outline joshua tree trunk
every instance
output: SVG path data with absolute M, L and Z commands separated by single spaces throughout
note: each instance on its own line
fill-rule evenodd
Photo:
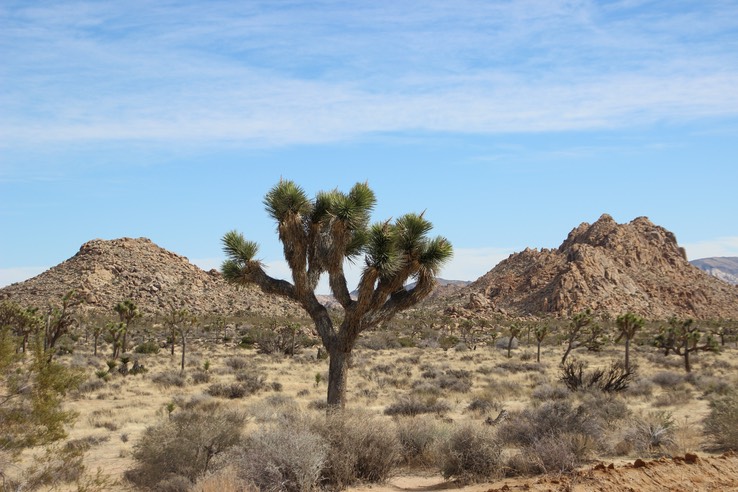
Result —
M 537 341 L 537 357 L 536 359 L 537 363 L 540 363 L 541 345 L 541 341 Z
M 684 351 L 684 355 L 685 371 L 688 373 L 692 372 L 691 371 L 690 356 L 690 351 L 689 347 L 685 344 Z
M 181 363 L 181 371 L 184 371 L 185 367 L 186 342 L 186 336 L 184 330 L 182 330 L 181 335 L 182 350 Z
M 343 408 L 346 400 L 347 380 L 351 353 L 340 350 L 329 350 L 329 368 L 328 387 L 327 402 L 331 407 L 339 406 Z
M 625 342 L 625 368 L 627 372 L 630 372 L 630 359 L 629 355 L 630 343 L 630 338 L 626 337 Z

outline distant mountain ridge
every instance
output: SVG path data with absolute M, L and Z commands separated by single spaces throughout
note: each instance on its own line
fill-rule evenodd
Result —
M 617 224 L 611 216 L 604 214 L 595 222 L 581 224 L 570 232 L 566 240 L 556 249 L 528 249 L 512 255 L 467 287 L 461 289 L 444 301 L 453 310 L 469 310 L 481 314 L 488 312 L 501 312 L 516 316 L 535 315 L 552 315 L 567 316 L 586 309 L 615 316 L 630 311 L 652 319 L 663 319 L 673 316 L 699 318 L 738 318 L 738 288 L 716 279 L 687 262 L 685 250 L 679 247 L 674 234 L 644 217 L 639 217 L 626 224 Z
M 691 264 L 717 278 L 734 285 L 738 285 L 738 257 L 709 257 L 690 261 Z

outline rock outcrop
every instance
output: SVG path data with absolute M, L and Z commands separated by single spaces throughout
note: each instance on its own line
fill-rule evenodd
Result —
M 51 303 L 57 303 L 67 291 L 74 289 L 85 298 L 85 309 L 112 313 L 113 306 L 124 299 L 130 299 L 145 313 L 164 312 L 172 306 L 187 309 L 196 314 L 217 313 L 226 315 L 249 312 L 279 316 L 300 313 L 298 306 L 285 300 L 264 294 L 254 287 L 238 288 L 226 283 L 215 269 L 207 272 L 190 263 L 187 258 L 159 247 L 147 238 L 122 238 L 111 240 L 96 239 L 83 244 L 77 254 L 34 278 L 0 289 L 0 300 L 10 300 L 25 306 L 36 306 L 43 309 Z
M 654 224 L 647 217 L 639 217 L 627 224 L 618 224 L 606 213 L 593 224 L 583 223 L 572 231 L 558 249 L 527 249 L 511 256 L 448 301 L 454 304 L 483 311 L 501 312 L 516 316 L 533 315 L 570 315 L 588 308 L 596 312 L 617 315 L 629 310 L 654 320 L 675 316 L 700 318 L 738 318 L 738 287 L 726 284 L 693 266 L 687 261 L 685 251 L 679 247 L 674 234 Z M 482 295 L 489 303 L 469 302 L 470 294 Z

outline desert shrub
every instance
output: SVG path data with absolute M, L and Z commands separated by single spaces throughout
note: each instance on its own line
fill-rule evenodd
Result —
M 186 409 L 182 409 L 171 414 L 170 418 L 146 429 L 140 439 L 134 446 L 133 457 L 136 462 L 136 467 L 126 472 L 125 477 L 136 486 L 146 488 L 168 489 L 172 490 L 184 485 L 191 486 L 197 478 L 208 472 L 213 458 L 239 443 L 246 418 L 241 413 L 225 410 L 213 402 L 205 402 Z
M 492 410 L 497 410 L 501 409 L 501 404 L 494 394 L 487 392 L 480 394 L 473 398 L 467 406 L 466 410 L 479 415 L 483 415 Z
M 441 414 L 450 410 L 449 405 L 433 396 L 422 397 L 417 395 L 402 396 L 396 401 L 385 408 L 384 413 L 391 416 L 397 415 L 412 416 L 431 413 Z
M 634 418 L 626 432 L 625 441 L 629 443 L 638 453 L 651 455 L 664 453 L 670 450 L 675 444 L 674 433 L 675 427 L 675 423 L 670 412 L 648 412 L 650 413 Z
M 714 397 L 710 400 L 710 411 L 704 421 L 704 427 L 705 433 L 713 439 L 716 446 L 720 449 L 727 449 L 738 450 L 738 391 L 734 391 L 726 395 Z
M 240 477 L 235 466 L 226 466 L 211 474 L 208 474 L 200 478 L 194 486 L 190 490 L 193 492 L 231 492 L 235 491 L 244 492 L 259 492 L 258 488 L 248 481 Z
M 244 384 L 236 382 L 230 383 L 214 383 L 210 385 L 206 391 L 209 396 L 232 399 L 238 399 L 243 398 L 252 394 Z
M 569 400 L 558 400 L 544 403 L 535 408 L 529 408 L 516 412 L 510 412 L 508 418 L 499 427 L 498 434 L 504 443 L 524 446 L 534 443 L 540 436 L 558 434 L 569 432 L 580 433 L 590 435 L 600 435 L 602 430 L 602 425 L 591 416 L 584 407 L 575 407 Z
M 574 360 L 569 360 L 562 365 L 560 380 L 572 391 L 595 389 L 608 393 L 619 392 L 625 390 L 636 376 L 636 371 L 633 365 L 629 370 L 622 362 L 617 361 L 604 368 L 596 368 L 586 372 L 586 363 Z
M 248 394 L 252 394 L 258 392 L 266 387 L 265 377 L 261 374 L 250 372 L 238 372 L 236 375 L 236 379 L 246 390 Z
M 568 399 L 571 395 L 570 391 L 564 386 L 559 384 L 553 385 L 545 383 L 538 386 L 531 392 L 531 399 L 543 402 L 548 401 Z
M 535 473 L 563 473 L 570 472 L 583 463 L 591 449 L 591 442 L 585 435 L 574 433 L 564 433 L 541 436 L 526 448 L 523 456 L 527 457 L 528 463 L 528 471 Z
M 496 340 L 495 345 L 496 349 L 502 349 L 507 350 L 509 341 L 509 337 L 501 337 Z M 511 346 L 510 345 L 511 349 L 517 349 L 519 345 L 519 341 L 517 338 L 513 338 Z
M 698 379 L 696 387 L 702 390 L 705 396 L 712 395 L 727 395 L 731 393 L 735 387 L 735 382 L 730 382 L 723 378 L 701 375 Z
M 210 382 L 210 373 L 209 373 L 205 371 L 197 371 L 192 374 L 192 380 L 193 384 L 202 384 Z
M 381 350 L 402 348 L 402 346 L 397 339 L 397 335 L 393 332 L 373 332 L 365 336 L 361 337 L 357 343 L 357 346 L 363 348 L 376 351 Z
M 498 372 L 507 372 L 515 374 L 521 372 L 533 372 L 544 373 L 546 369 L 546 366 L 535 362 L 520 361 L 512 360 L 507 360 L 497 364 L 496 368 Z
M 75 392 L 80 395 L 97 391 L 105 387 L 105 380 L 98 378 L 90 379 L 80 384 Z
M 448 426 L 440 423 L 433 418 L 422 417 L 418 418 L 401 418 L 397 420 L 397 433 L 401 448 L 401 455 L 404 462 L 411 466 L 434 466 L 438 461 L 440 444 L 444 442 L 448 433 Z
M 674 388 L 684 383 L 685 381 L 683 374 L 678 373 L 670 371 L 662 371 L 655 374 L 651 377 L 651 381 L 657 385 L 665 389 L 669 389 Z
M 255 485 L 260 490 L 294 492 L 303 492 L 317 490 L 327 461 L 328 449 L 325 439 L 305 425 L 293 421 L 262 428 L 247 438 L 246 442 L 234 457 L 229 456 L 229 461 L 236 462 L 241 477 Z
M 678 387 L 678 388 L 667 390 L 658 395 L 654 400 L 652 404 L 655 407 L 663 407 L 681 405 L 688 403 L 693 397 L 692 390 L 687 387 Z
M 140 354 L 158 354 L 160 351 L 160 347 L 158 343 L 154 341 L 146 341 L 134 347 L 134 352 Z
M 252 404 L 248 408 L 248 413 L 258 422 L 275 422 L 281 420 L 294 420 L 300 415 L 300 408 L 297 402 L 291 397 L 280 394 L 274 394 Z
M 24 472 L 24 483 L 15 489 L 5 488 L 5 483 L 0 486 L 0 490 L 37 490 L 41 488 L 51 490 L 58 489 L 61 484 L 79 482 L 86 470 L 83 461 L 85 452 L 89 449 L 88 445 L 78 443 L 70 446 L 55 444 L 45 448 L 44 453 L 35 458 L 32 465 Z
M 498 426 L 498 436 L 505 444 L 519 446 L 520 452 L 512 466 L 514 470 L 539 472 L 568 470 L 583 463 L 594 451 L 607 449 L 607 432 L 609 428 L 628 414 L 627 408 L 623 402 L 615 398 L 604 396 L 600 393 L 594 393 L 584 399 L 580 405 L 576 406 L 569 400 L 556 400 L 543 403 L 536 407 L 517 412 L 510 412 L 509 417 Z
M 371 417 L 365 414 L 344 411 L 332 413 L 326 417 L 321 417 L 313 422 L 312 429 L 324 438 L 328 445 L 327 459 L 324 474 L 325 480 L 334 487 L 343 488 L 359 481 L 374 483 L 386 481 L 401 460 L 401 447 L 394 426 L 383 419 Z
M 630 409 L 623 399 L 618 396 L 609 393 L 595 392 L 590 392 L 582 395 L 579 412 L 584 412 L 591 417 L 594 421 L 602 423 L 605 426 L 613 426 L 618 422 L 631 417 Z
M 471 389 L 472 385 L 472 375 L 469 371 L 463 370 L 447 370 L 444 374 L 437 379 L 438 386 L 443 390 L 465 393 Z
M 152 382 L 158 385 L 165 387 L 182 387 L 186 386 L 187 382 L 186 376 L 180 372 L 176 371 L 170 371 L 166 372 L 160 373 L 152 377 Z
M 225 361 L 226 366 L 236 371 L 243 371 L 249 367 L 249 361 L 245 357 L 239 356 L 235 356 L 231 357 L 228 357 Z
M 104 428 L 113 431 L 118 430 L 121 424 L 116 419 L 115 413 L 109 409 L 99 409 L 92 411 L 88 417 L 88 423 L 96 428 Z
M 487 480 L 499 473 L 501 468 L 501 458 L 502 446 L 496 438 L 492 428 L 486 425 L 469 422 L 460 425 L 452 429 L 447 441 L 442 448 L 440 462 L 442 475 L 447 479 L 453 478 L 462 483 L 468 483 Z
M 639 378 L 632 382 L 625 391 L 624 393 L 626 396 L 637 397 L 644 397 L 646 398 L 652 396 L 653 392 L 654 386 L 653 382 L 649 379 Z

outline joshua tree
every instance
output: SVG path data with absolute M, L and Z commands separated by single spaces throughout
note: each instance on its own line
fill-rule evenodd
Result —
M 519 325 L 513 324 L 508 328 L 509 336 L 507 344 L 507 358 L 511 358 L 511 351 L 513 344 L 516 339 L 519 341 L 519 337 L 522 332 L 523 328 Z
M 138 308 L 132 300 L 128 299 L 118 303 L 114 308 L 119 317 L 119 320 L 123 328 L 121 345 L 122 353 L 127 353 L 127 335 L 130 327 L 134 320 L 140 316 Z
M 630 358 L 629 354 L 630 350 L 630 343 L 637 331 L 641 329 L 645 323 L 644 319 L 632 313 L 628 312 L 622 315 L 621 315 L 616 318 L 616 323 L 619 333 L 616 343 L 625 338 L 625 367 L 626 371 L 630 372 Z
M 576 314 L 572 318 L 569 324 L 565 329 L 564 335 L 567 342 L 567 347 L 561 361 L 561 365 L 564 365 L 569 354 L 577 342 L 581 337 L 584 330 L 588 325 L 592 323 L 591 311 L 587 310 Z
M 54 354 L 54 347 L 59 339 L 70 331 L 72 327 L 78 324 L 78 320 L 74 316 L 75 309 L 84 301 L 73 289 L 65 294 L 62 298 L 61 306 L 51 307 L 48 312 L 44 343 L 44 349 L 50 361 Z
M 292 282 L 272 278 L 266 274 L 260 261 L 255 259 L 259 246 L 234 230 L 225 234 L 222 241 L 227 258 L 222 267 L 224 278 L 237 284 L 257 284 L 264 292 L 278 295 L 295 301 L 308 313 L 330 358 L 327 402 L 333 408 L 344 406 L 350 356 L 358 337 L 363 331 L 389 320 L 397 313 L 414 305 L 428 295 L 434 287 L 436 274 L 452 253 L 451 243 L 443 237 L 427 238 L 432 226 L 421 214 L 406 214 L 396 219 L 369 225 L 370 215 L 376 201 L 374 193 L 366 183 L 357 183 L 347 194 L 339 191 L 320 192 L 311 201 L 300 187 L 291 181 L 280 180 L 265 196 L 264 203 L 268 214 L 275 220 L 284 255 L 292 274 Z M 340 323 L 334 324 L 327 309 L 317 299 L 314 293 L 322 273 L 327 273 L 331 292 L 343 309 L 344 315 Z M 364 254 L 364 266 L 355 300 L 350 295 L 344 272 L 344 261 L 357 259 Z M 414 287 L 406 290 L 405 285 L 410 278 L 417 279 Z
M 534 335 L 536 339 L 537 345 L 537 351 L 536 360 L 539 364 L 540 362 L 541 345 L 547 335 L 549 330 L 548 325 L 544 324 L 541 324 L 534 327 Z
M 718 351 L 718 344 L 711 334 L 708 334 L 704 343 L 698 344 L 703 335 L 698 326 L 694 324 L 694 319 L 680 320 L 674 317 L 669 320 L 669 325 L 661 330 L 655 341 L 657 346 L 664 349 L 666 356 L 671 351 L 684 358 L 685 372 L 691 372 L 690 354 L 693 352 L 704 351 Z
M 36 308 L 22 308 L 17 304 L 9 302 L 0 303 L 0 328 L 6 328 L 11 329 L 14 336 L 21 341 L 17 350 L 26 353 L 29 337 L 36 332 L 41 324 L 41 318 L 38 316 Z

